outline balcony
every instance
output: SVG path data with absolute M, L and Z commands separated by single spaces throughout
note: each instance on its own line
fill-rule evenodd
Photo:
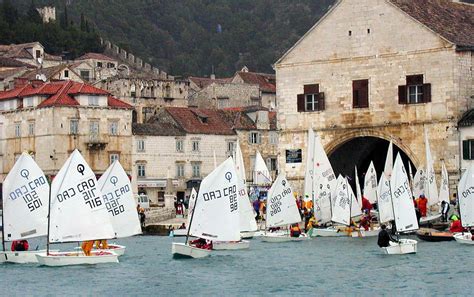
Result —
M 91 150 L 104 150 L 108 143 L 106 136 L 97 134 L 91 134 L 90 133 L 89 138 L 86 142 L 87 148 Z

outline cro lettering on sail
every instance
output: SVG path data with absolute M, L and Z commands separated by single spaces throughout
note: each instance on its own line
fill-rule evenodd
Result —
M 16 188 L 8 194 L 8 198 L 13 201 L 20 198 L 24 201 L 30 212 L 32 212 L 40 208 L 43 204 L 39 196 L 38 192 L 42 186 L 47 185 L 46 177 L 42 176 L 36 178 L 30 177 L 30 172 L 26 169 L 22 169 L 19 175 L 25 179 L 20 181 L 25 182 Z

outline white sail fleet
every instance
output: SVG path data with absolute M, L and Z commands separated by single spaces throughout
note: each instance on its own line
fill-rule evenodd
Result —
M 114 162 L 98 180 L 80 153 L 76 149 L 68 159 L 50 184 L 45 175 L 30 155 L 23 153 L 4 181 L 3 194 L 3 250 L 0 254 L 0 262 L 31 263 L 53 266 L 106 263 L 116 263 L 125 250 L 124 246 L 112 244 L 106 249 L 95 249 L 87 256 L 80 250 L 60 251 L 51 248 L 56 243 L 64 243 L 121 238 L 141 234 L 141 229 L 129 178 L 118 161 Z M 247 249 L 251 245 L 248 240 L 258 233 L 264 242 L 304 241 L 311 237 L 303 233 L 291 237 L 285 228 L 298 223 L 302 220 L 290 182 L 281 172 L 274 182 L 260 154 L 256 155 L 254 183 L 267 185 L 272 184 L 267 196 L 264 232 L 259 231 L 255 218 L 255 213 L 248 195 L 242 153 L 237 143 L 235 154 L 216 167 L 202 182 L 198 193 L 193 189 L 190 198 L 185 242 L 172 242 L 172 255 L 177 258 L 182 257 L 201 258 L 209 256 L 213 249 Z M 413 201 L 414 194 L 429 193 L 429 205 L 434 205 L 441 201 L 449 201 L 448 175 L 443 163 L 441 187 L 437 189 L 428 139 L 425 133 L 427 169 L 420 169 L 412 176 L 410 163 L 407 171 L 399 153 L 393 163 L 393 146 L 390 142 L 384 169 L 378 181 L 374 165 L 371 161 L 364 178 L 363 195 L 372 203 L 377 203 L 378 207 L 376 214 L 381 225 L 391 223 L 398 235 L 419 229 Z M 305 201 L 312 201 L 313 210 L 319 224 L 325 226 L 313 229 L 311 236 L 344 236 L 361 237 L 378 235 L 379 228 L 371 226 L 370 230 L 359 230 L 351 229 L 356 218 L 361 216 L 362 191 L 359 184 L 357 168 L 355 168 L 356 194 L 352 190 L 347 177 L 335 175 L 318 135 L 310 128 L 308 134 L 308 151 L 304 185 Z M 474 227 L 474 169 L 472 165 L 463 175 L 458 187 L 460 211 L 463 227 Z M 4 243 L 46 235 L 46 250 L 23 251 L 8 251 Z M 381 249 L 388 254 L 417 253 L 417 240 L 400 239 Z M 456 234 L 454 239 L 463 243 L 474 244 L 470 234 Z M 210 243 L 211 248 L 196 245 L 189 237 L 197 238 L 202 244 Z M 348 232 L 340 232 L 344 225 Z

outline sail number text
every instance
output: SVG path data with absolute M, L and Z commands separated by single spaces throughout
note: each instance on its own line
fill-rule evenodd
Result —
M 47 183 L 45 177 L 41 175 L 41 177 L 34 179 L 27 183 L 17 188 L 8 194 L 11 200 L 15 200 L 21 197 L 26 204 L 30 212 L 32 212 L 42 206 L 42 202 L 36 190 Z
M 125 212 L 124 207 L 120 202 L 120 198 L 125 194 L 131 191 L 130 190 L 129 184 L 124 186 L 103 195 L 103 200 L 105 203 L 107 209 L 112 215 L 113 216 L 120 215 L 118 214 Z
M 281 203 L 282 198 L 286 196 L 291 194 L 291 190 L 290 188 L 286 188 L 279 194 L 273 196 L 270 200 L 270 216 L 273 216 L 281 211 L 282 201 Z
M 74 197 L 77 193 L 81 194 L 86 204 L 92 209 L 93 209 L 102 205 L 102 201 L 100 197 L 95 195 L 97 191 L 96 184 L 93 178 L 87 180 L 80 183 L 75 186 L 77 187 L 72 187 L 62 192 L 57 194 L 57 199 L 60 203 Z
M 221 190 L 217 190 L 209 192 L 203 194 L 203 198 L 205 202 L 210 201 L 222 198 L 228 198 L 229 200 L 231 213 L 238 210 L 237 197 L 237 192 L 236 185 L 232 185 L 234 186 L 227 187 Z

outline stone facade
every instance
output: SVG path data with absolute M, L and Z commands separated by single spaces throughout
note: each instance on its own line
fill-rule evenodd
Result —
M 387 0 L 341 0 L 276 63 L 278 112 L 281 131 L 280 140 L 280 166 L 294 182 L 296 191 L 302 191 L 307 142 L 307 130 L 312 127 L 320 135 L 327 154 L 331 154 L 343 144 L 357 137 L 369 136 L 390 140 L 407 154 L 416 167 L 424 166 L 425 160 L 424 129 L 428 131 L 436 172 L 440 173 L 441 165 L 440 160 L 444 159 L 452 181 L 459 178 L 459 145 L 457 129 L 457 121 L 472 102 L 472 51 L 458 51 L 455 45 L 426 27 Z M 414 104 L 399 104 L 399 86 L 406 85 L 408 75 L 422 75 L 424 83 L 431 83 L 431 102 Z M 319 92 L 324 93 L 324 109 L 312 112 L 298 112 L 297 94 L 305 94 L 304 85 L 319 84 Z M 353 100 L 353 80 L 368 80 L 368 108 L 355 108 Z M 286 149 L 302 149 L 303 160 L 301 164 L 285 164 L 285 153 Z
M 248 85 L 239 83 L 223 82 L 215 81 L 189 96 L 189 106 L 201 108 L 224 108 L 261 105 L 260 90 L 258 85 Z
M 44 6 L 46 7 L 38 8 L 37 9 L 37 10 L 41 17 L 42 17 L 43 23 L 47 23 L 56 21 L 56 11 L 54 6 Z

